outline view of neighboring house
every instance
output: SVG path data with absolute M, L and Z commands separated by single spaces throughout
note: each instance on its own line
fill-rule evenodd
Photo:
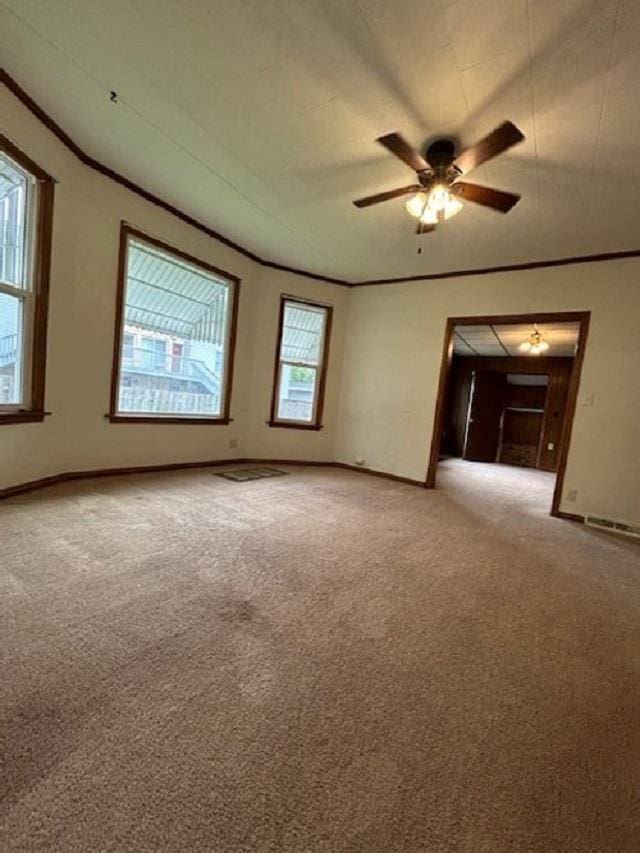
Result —
M 119 398 L 120 411 L 158 412 L 219 413 L 221 404 L 221 378 L 223 362 L 223 348 L 220 343 L 202 342 L 125 323 L 123 337 Z

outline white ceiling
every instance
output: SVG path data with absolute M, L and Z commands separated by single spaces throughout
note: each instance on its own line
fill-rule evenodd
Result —
M 519 350 L 519 345 L 526 340 L 535 329 L 532 325 L 509 324 L 511 325 L 457 325 L 454 329 L 454 354 L 461 356 L 522 356 L 527 354 Z M 538 323 L 537 328 L 550 347 L 543 356 L 574 357 L 579 335 L 579 324 L 572 322 L 558 322 L 556 323 Z M 534 359 L 541 356 L 529 356 Z
M 634 0 L 262 0 L 0 0 L 3 66 L 87 152 L 232 239 L 271 260 L 353 280 L 417 274 L 636 248 L 640 198 L 640 110 L 636 107 L 640 81 L 640 2 Z M 436 133 L 456 133 L 466 146 L 507 118 L 518 124 L 528 139 L 521 145 L 473 173 L 473 180 L 523 194 L 523 200 L 506 217 L 471 204 L 435 233 L 416 238 L 401 199 L 361 211 L 351 206 L 354 198 L 410 182 L 412 173 L 373 141 L 379 135 L 398 130 L 417 146 Z M 109 91 L 118 91 L 119 104 L 110 103 Z

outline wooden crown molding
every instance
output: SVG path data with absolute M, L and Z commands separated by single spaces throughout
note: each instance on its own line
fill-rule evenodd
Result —
M 302 276 L 314 280 L 351 288 L 356 287 L 437 280 L 450 278 L 481 275 L 568 265 L 609 261 L 629 258 L 640 257 L 640 249 L 622 250 L 590 255 L 576 256 L 481 268 L 473 268 L 388 278 L 353 281 L 319 274 L 278 263 L 262 257 L 225 236 L 113 170 L 85 152 L 31 97 L 4 68 L 0 68 L 0 82 L 69 150 L 84 164 L 188 224 L 261 266 Z

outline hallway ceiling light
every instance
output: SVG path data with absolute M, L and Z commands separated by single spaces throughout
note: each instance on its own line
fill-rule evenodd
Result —
M 519 349 L 531 355 L 539 355 L 548 350 L 550 344 L 543 339 L 541 334 L 536 326 L 534 326 L 534 330 L 525 341 L 520 344 Z

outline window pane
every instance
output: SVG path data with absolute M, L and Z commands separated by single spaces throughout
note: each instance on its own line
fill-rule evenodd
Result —
M 22 400 L 21 376 L 22 346 L 22 300 L 0 292 L 0 404 L 20 404 Z
M 225 380 L 231 301 L 231 285 L 207 272 L 140 241 L 131 240 L 129 245 L 119 392 L 119 411 L 125 413 L 219 416 L 223 413 Z
M 301 305 L 294 302 L 285 302 L 280 358 L 284 361 L 302 362 L 316 366 L 320 363 L 323 329 L 326 312 L 322 309 L 318 309 Z
M 281 367 L 279 387 L 277 417 L 283 420 L 291 420 L 311 422 L 314 416 L 314 405 L 317 369 L 313 368 L 284 364 Z
M 25 246 L 26 242 L 26 199 L 30 177 L 17 168 L 6 156 L 0 153 L 0 281 L 22 287 L 26 286 Z

